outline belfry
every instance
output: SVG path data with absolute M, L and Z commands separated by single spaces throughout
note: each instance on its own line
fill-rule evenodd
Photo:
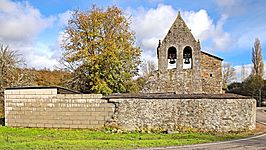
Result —
M 174 92 L 179 94 L 202 93 L 222 93 L 222 63 L 223 59 L 205 52 L 201 51 L 200 41 L 195 39 L 190 30 L 182 18 L 180 12 L 179 12 L 176 19 L 170 28 L 167 34 L 162 41 L 160 39 L 157 49 L 158 66 L 158 70 L 153 72 L 154 73 L 150 76 L 143 89 L 142 92 L 147 93 L 157 93 Z

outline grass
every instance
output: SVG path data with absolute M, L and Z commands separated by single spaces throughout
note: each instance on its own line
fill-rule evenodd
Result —
M 134 148 L 155 147 L 168 146 L 193 144 L 210 142 L 221 141 L 245 137 L 249 133 L 238 133 L 217 134 L 199 133 L 177 133 L 173 134 L 153 133 L 107 133 L 103 131 L 81 130 L 54 129 L 27 128 L 20 128 L 0 127 L 0 149 L 117 149 L 115 148 L 124 149 Z

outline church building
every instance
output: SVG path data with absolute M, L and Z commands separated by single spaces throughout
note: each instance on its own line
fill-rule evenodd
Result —
M 179 12 L 177 17 L 167 34 L 163 40 L 159 42 L 157 49 L 158 66 L 158 70 L 154 71 L 144 86 L 142 93 L 164 93 L 173 92 L 179 94 L 198 94 L 202 93 L 211 94 L 215 94 L 222 93 L 222 63 L 223 59 L 208 53 L 201 51 L 200 42 L 196 40 L 182 18 Z

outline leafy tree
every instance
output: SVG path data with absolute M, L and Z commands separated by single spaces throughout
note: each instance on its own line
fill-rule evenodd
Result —
M 139 48 L 135 46 L 134 36 L 133 32 L 129 30 L 129 22 L 120 9 L 116 7 L 110 7 L 105 10 L 94 7 L 90 10 L 85 12 L 81 11 L 75 11 L 69 21 L 65 31 L 65 38 L 61 48 L 65 49 L 63 59 L 65 65 L 68 70 L 72 71 L 72 78 L 69 80 L 68 85 L 73 88 L 82 92 L 89 93 L 97 93 L 108 94 L 114 92 L 128 92 L 127 87 L 126 87 L 131 80 L 133 76 L 137 75 L 138 71 L 137 67 L 140 63 L 140 54 L 141 52 Z
M 33 74 L 34 77 L 33 84 L 39 86 L 64 86 L 64 81 L 68 79 L 70 76 L 70 74 L 71 73 L 60 70 L 56 70 L 42 69 L 38 70 L 32 69 L 23 69 L 26 70 L 32 74 Z

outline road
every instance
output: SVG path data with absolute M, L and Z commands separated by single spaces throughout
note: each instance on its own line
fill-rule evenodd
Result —
M 266 150 L 266 133 L 261 135 L 253 137 L 237 140 L 228 141 L 222 142 L 213 143 L 199 144 L 195 145 L 179 146 L 168 147 L 158 148 L 151 148 L 148 150 Z M 266 107 L 262 107 L 257 109 L 257 115 L 256 117 L 257 121 L 261 123 L 266 125 Z

